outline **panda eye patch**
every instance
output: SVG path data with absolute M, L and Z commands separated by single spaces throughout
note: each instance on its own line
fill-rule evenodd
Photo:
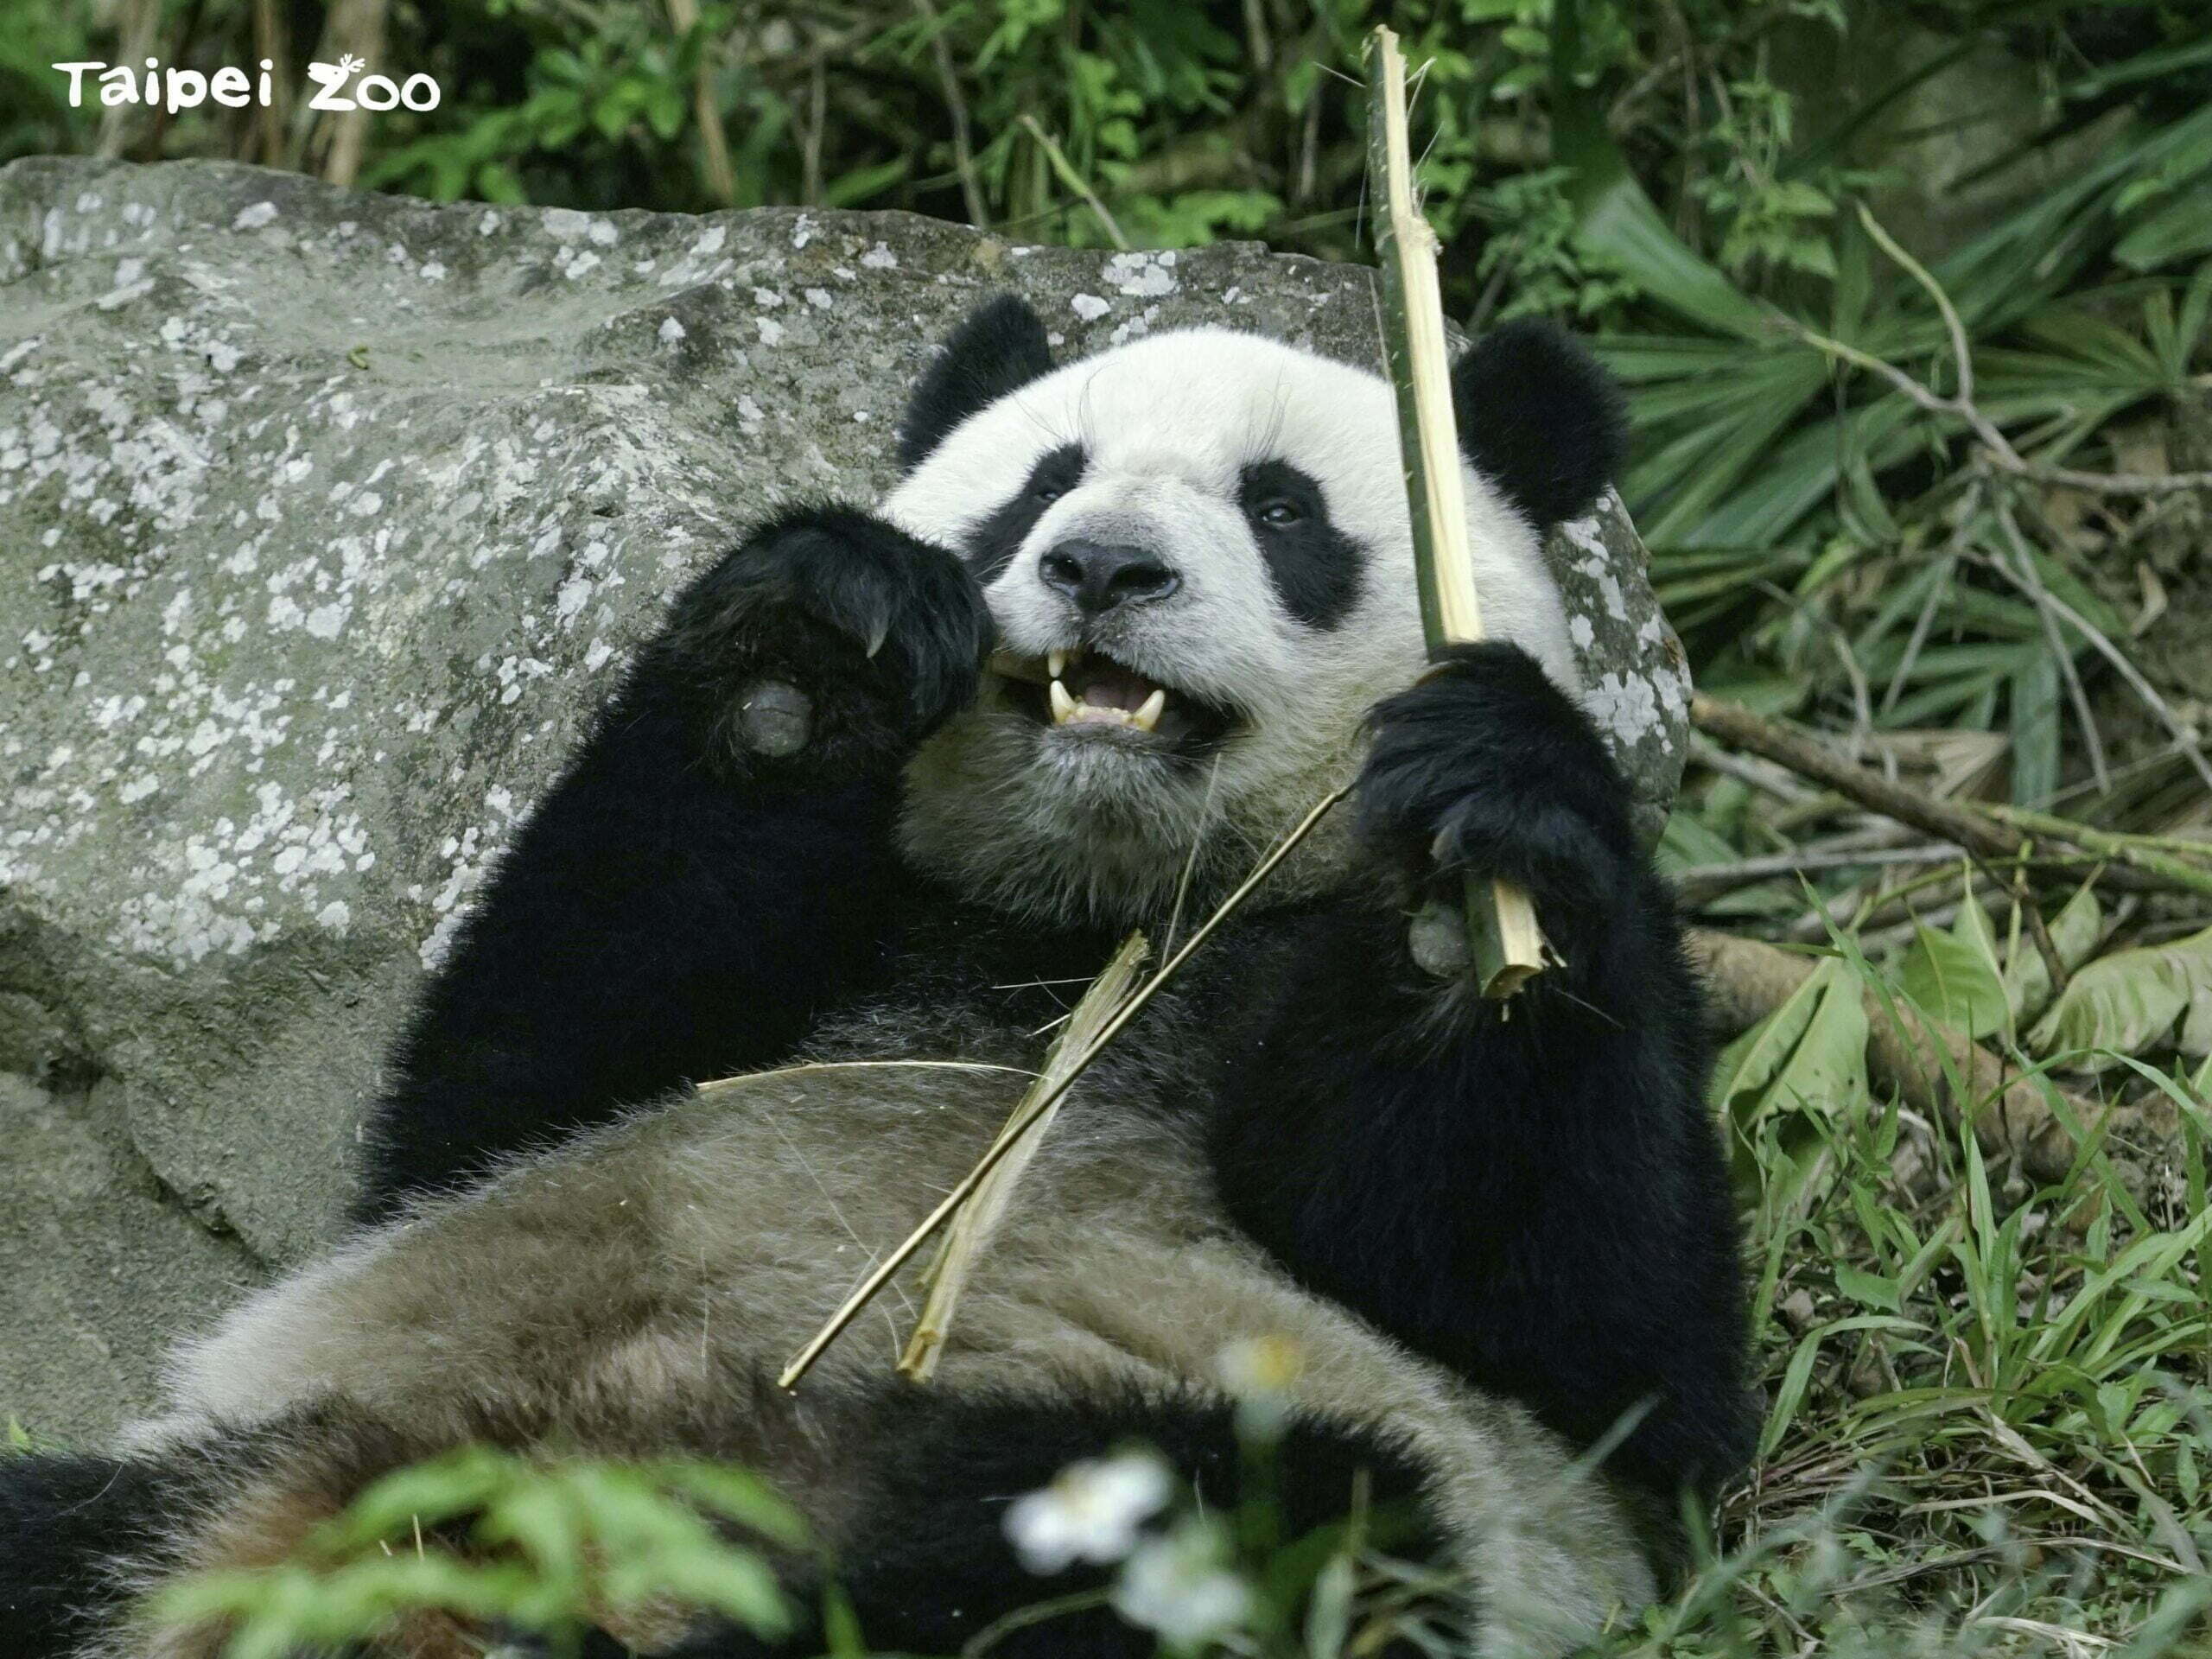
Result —
M 1278 458 L 1245 465 L 1239 478 L 1238 503 L 1283 607 L 1297 620 L 1313 628 L 1332 628 L 1346 616 L 1358 591 L 1365 558 L 1365 549 L 1331 522 L 1328 502 L 1317 479 L 1287 460 Z
M 968 553 L 977 578 L 988 584 L 1009 564 L 1020 545 L 1049 506 L 1079 486 L 1086 467 L 1086 456 L 1079 445 L 1065 443 L 1040 456 L 1015 491 L 969 532 Z

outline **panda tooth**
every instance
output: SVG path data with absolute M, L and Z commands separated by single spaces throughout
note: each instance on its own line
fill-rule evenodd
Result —
M 1047 653 L 1048 677 L 1055 682 L 1060 679 L 1067 664 L 1068 654 L 1065 651 L 1055 649 Z
M 1058 678 L 1053 677 L 1048 693 L 1052 715 L 1056 724 L 1066 724 L 1075 715 L 1077 705 Z
M 1147 732 L 1153 731 L 1165 709 L 1166 702 L 1166 695 L 1164 690 L 1155 689 L 1145 701 L 1129 717 L 1129 723 Z

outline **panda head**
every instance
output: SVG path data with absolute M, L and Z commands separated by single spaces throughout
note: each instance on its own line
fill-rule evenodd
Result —
M 956 332 L 914 394 L 899 434 L 904 476 L 881 509 L 909 533 L 958 551 L 979 581 L 997 627 L 997 646 L 979 699 L 931 739 L 910 766 L 900 836 L 908 856 L 987 904 L 1043 918 L 1128 924 L 1172 905 L 1190 868 L 1199 895 L 1236 876 L 1325 793 L 1352 776 L 1366 710 L 1417 676 L 1425 656 L 1394 391 L 1379 376 L 1258 335 L 1211 327 L 1157 334 L 1056 367 L 1036 314 L 1008 296 L 988 302 Z M 1543 325 L 1507 325 L 1470 350 L 1453 372 L 1471 544 L 1488 632 L 1521 644 L 1570 695 L 1580 690 L 1560 599 L 1541 553 L 1544 531 L 1586 508 L 1609 481 L 1623 439 L 1611 385 L 1569 338 Z

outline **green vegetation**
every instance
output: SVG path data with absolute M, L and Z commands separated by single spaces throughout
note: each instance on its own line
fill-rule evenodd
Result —
M 1630 387 L 1637 448 L 1624 487 L 1703 688 L 1764 715 L 1787 715 L 1919 797 L 2025 838 L 2015 855 L 1962 860 L 1948 842 L 1730 746 L 1702 746 L 1663 850 L 1703 923 L 1819 962 L 1728 1051 L 1715 1093 L 1735 1141 L 1759 1275 L 1754 1321 L 1771 1402 L 1761 1469 L 1708 1520 L 1707 1561 L 1685 1590 L 1610 1644 L 1624 1655 L 2211 1652 L 2212 1451 L 2204 1103 L 2212 1039 L 2212 772 L 2200 744 L 2212 717 L 2212 22 L 2196 0 L 2125 5 L 2001 0 L 1416 0 L 1391 15 L 1425 73 L 1414 115 L 1454 311 L 1471 328 L 1526 311 L 1576 321 Z M 354 6 L 389 45 L 341 35 L 308 0 L 0 0 L 0 157 L 48 149 L 242 156 L 435 197 L 687 210 L 777 201 L 916 209 L 1025 240 L 1173 246 L 1240 235 L 1329 257 L 1364 259 L 1360 37 L 1381 13 L 1348 3 L 906 0 L 769 6 L 566 0 Z M 289 69 L 352 47 L 391 73 L 436 76 L 440 108 L 377 117 L 356 147 L 294 106 L 115 120 L 67 106 L 54 61 L 137 54 L 207 69 L 276 55 Z M 1414 1625 L 1420 1579 L 1352 1535 L 1277 1569 L 1239 1539 L 1216 1552 L 1259 1580 L 1239 1651 L 1364 1654 L 1376 1630 Z M 1979 1044 L 2080 1139 L 2038 1159 L 1990 1112 L 1977 1139 L 1943 1103 L 1984 1095 L 1927 1044 L 1920 1087 L 1868 1058 L 1909 1006 Z M 514 1530 L 505 1588 L 554 1629 L 580 1605 L 536 1587 L 550 1558 Z
M 801 1521 L 754 1478 L 739 1470 L 692 1462 L 610 1464 L 573 1459 L 538 1463 L 474 1446 L 377 1481 L 340 1516 L 315 1532 L 291 1562 L 270 1570 L 207 1573 L 180 1583 L 160 1598 L 154 1616 L 181 1625 L 231 1618 L 227 1659 L 290 1659 L 300 1653 L 331 1651 L 411 1611 L 435 1610 L 574 1643 L 588 1619 L 628 1617 L 667 1598 L 715 1612 L 764 1636 L 788 1631 L 793 1615 L 766 1560 L 732 1530 L 792 1550 L 805 1541 Z

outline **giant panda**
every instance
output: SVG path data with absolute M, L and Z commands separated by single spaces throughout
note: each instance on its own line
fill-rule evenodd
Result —
M 1372 372 L 1219 327 L 1162 334 L 1056 366 L 1039 318 L 1006 296 L 959 327 L 915 388 L 899 435 L 902 480 L 873 511 L 826 504 L 781 511 L 683 590 L 507 855 L 397 1046 L 368 1135 L 357 1229 L 329 1256 L 261 1292 L 173 1357 L 164 1408 L 111 1454 L 0 1463 L 0 1592 L 15 1655 L 42 1659 L 210 1659 L 221 1631 L 153 1632 L 135 1595 L 195 1569 L 270 1562 L 382 1473 L 472 1440 L 609 1455 L 699 1453 L 760 1471 L 810 1521 L 872 1644 L 948 1654 L 1006 1613 L 1076 1585 L 1023 1573 L 1003 1530 L 1008 1499 L 1115 1446 L 1149 1442 L 1213 1505 L 1236 1502 L 1240 1465 L 1217 1357 L 1238 1338 L 1281 1338 L 1298 1357 L 1275 1484 L 1293 1528 L 1343 1515 L 1355 1484 L 1405 1509 L 1409 1542 L 1450 1569 L 1471 1652 L 1563 1653 L 1655 1592 L 1688 1494 L 1710 1494 L 1747 1456 L 1745 1306 L 1722 1152 L 1706 1114 L 1699 999 L 1668 898 L 1630 831 L 1628 792 L 1588 718 L 1541 537 L 1604 489 L 1622 444 L 1615 392 L 1579 346 L 1544 326 L 1496 329 L 1454 371 L 1471 541 L 1494 640 L 1425 658 L 1392 391 Z M 1197 955 L 1076 1088 L 979 1264 L 933 1381 L 893 1372 L 913 1302 L 908 1274 L 789 1392 L 777 1370 L 991 1142 L 1074 996 L 1134 926 L 1165 953 L 1317 799 L 1349 785 L 1351 798 Z M 1410 919 L 1468 873 L 1512 878 L 1530 891 L 1558 961 L 1510 1003 L 1485 1001 Z M 598 1635 L 603 1649 L 717 1659 L 768 1650 L 736 1628 L 674 1612 Z M 1014 1631 L 995 1652 L 1103 1656 L 1149 1653 L 1152 1639 L 1097 1608 Z M 432 1659 L 482 1651 L 486 1633 L 420 1624 L 373 1651 Z

